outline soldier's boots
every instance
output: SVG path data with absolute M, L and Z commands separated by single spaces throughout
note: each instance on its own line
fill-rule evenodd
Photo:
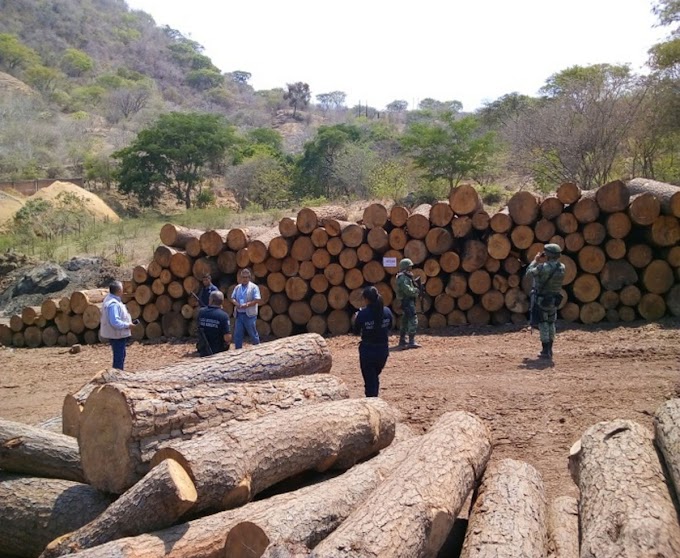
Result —
M 405 333 L 401 333 L 397 349 L 405 349 L 407 348 L 406 339 L 406 335 Z
M 407 346 L 408 349 L 420 348 L 423 346 L 415 342 L 415 336 L 413 335 L 409 335 L 409 342 Z
M 538 356 L 538 358 L 543 359 L 551 359 L 550 343 L 543 342 L 542 345 L 542 349 Z

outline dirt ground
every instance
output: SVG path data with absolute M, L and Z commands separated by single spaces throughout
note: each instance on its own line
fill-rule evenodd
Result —
M 400 410 L 404 421 L 423 431 L 445 411 L 466 410 L 479 415 L 491 429 L 494 442 L 493 460 L 508 457 L 530 462 L 542 473 L 550 497 L 578 494 L 567 472 L 568 449 L 589 426 L 599 421 L 621 418 L 633 419 L 651 428 L 653 411 L 666 399 L 677 394 L 680 349 L 680 319 L 653 324 L 639 323 L 616 327 L 575 327 L 559 333 L 555 348 L 555 366 L 548 369 L 533 359 L 540 345 L 535 331 L 532 335 L 516 326 L 504 328 L 451 328 L 441 335 L 420 335 L 421 349 L 392 353 L 382 377 L 381 396 Z M 59 415 L 64 394 L 77 388 L 99 370 L 109 366 L 111 354 L 108 346 L 83 347 L 81 354 L 72 355 L 62 348 L 20 349 L 0 348 L 0 417 L 32 423 Z M 194 358 L 193 345 L 187 342 L 167 344 L 134 344 L 128 348 L 127 370 L 140 370 Z M 343 336 L 329 340 L 333 358 L 333 373 L 347 381 L 353 397 L 363 397 L 363 387 L 358 364 L 357 337 Z

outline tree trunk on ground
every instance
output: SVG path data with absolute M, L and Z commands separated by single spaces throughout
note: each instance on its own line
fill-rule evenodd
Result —
M 436 557 L 467 497 L 482 474 L 490 455 L 491 447 L 488 429 L 476 416 L 462 412 L 444 414 L 422 438 L 406 460 L 337 529 L 314 549 L 312 556 L 322 558 L 389 556 L 393 558 L 416 556 Z
M 108 492 L 121 493 L 147 473 L 151 459 L 159 447 L 176 438 L 186 439 L 210 428 L 238 420 L 253 419 L 268 414 L 306 404 L 344 399 L 349 396 L 346 385 L 338 378 L 324 374 L 268 382 L 203 384 L 183 388 L 181 398 L 177 396 L 178 383 L 137 385 L 133 383 L 119 384 L 108 384 L 94 391 L 87 399 L 81 421 L 78 439 L 81 451 L 84 470 L 90 484 Z
M 197 497 L 195 486 L 186 471 L 175 461 L 169 459 L 160 463 L 133 487 L 119 498 L 94 520 L 77 530 L 52 541 L 39 558 L 55 558 L 97 546 L 119 538 L 133 536 L 170 526 L 195 504 Z
M 667 401 L 660 407 L 656 410 L 654 423 L 655 427 L 655 439 L 657 447 L 661 450 L 670 479 L 674 488 L 676 497 L 680 500 L 680 399 L 672 399 Z
M 423 240 L 426 236 L 430 229 L 430 221 L 429 217 L 431 206 L 430 204 L 421 204 L 413 210 L 407 221 L 406 228 L 410 237 L 414 239 Z
M 625 211 L 628 206 L 630 199 L 630 192 L 625 183 L 619 180 L 615 180 L 597 188 L 599 189 L 595 190 L 595 198 L 599 207 L 603 212 L 610 213 Z
M 452 189 L 449 198 L 449 204 L 451 208 L 456 215 L 471 215 L 482 209 L 482 204 L 477 191 L 473 186 L 465 184 Z
M 236 353 L 228 352 L 190 362 L 173 365 L 155 370 L 131 373 L 112 369 L 104 371 L 98 374 L 77 392 L 66 396 L 62 410 L 64 433 L 70 435 L 77 435 L 82 405 L 96 387 L 106 383 L 129 383 L 133 385 L 149 385 L 175 383 L 185 388 L 207 383 L 235 382 L 269 380 L 297 376 L 328 373 L 332 365 L 331 353 L 324 338 L 315 334 L 304 334 L 291 339 L 283 339 L 250 347 Z
M 237 252 L 247 246 L 250 239 L 250 231 L 246 228 L 233 228 L 228 231 L 226 242 L 228 249 L 233 252 Z
M 659 201 L 664 214 L 680 217 L 680 187 L 661 182 L 651 180 L 643 178 L 635 178 L 626 183 L 631 194 L 652 193 Z
M 433 204 L 430 211 L 430 221 L 434 227 L 446 227 L 451 222 L 454 213 L 449 203 L 445 202 L 438 202 Z
M 226 509 L 243 505 L 263 490 L 285 479 L 308 470 L 324 471 L 332 468 L 345 468 L 391 444 L 395 430 L 395 418 L 389 406 L 381 400 L 363 399 L 329 402 L 318 405 L 310 405 L 288 410 L 284 421 L 276 414 L 243 423 L 209 430 L 201 437 L 172 443 L 155 454 L 152 465 L 167 458 L 173 458 L 183 464 L 196 484 L 198 494 L 197 511 L 208 509 Z
M 572 476 L 580 491 L 579 513 L 581 530 L 581 558 L 611 556 L 636 558 L 680 555 L 680 529 L 675 508 L 667 487 L 662 468 L 653 444 L 652 435 L 647 429 L 632 421 L 617 420 L 596 424 L 588 429 L 570 451 L 569 466 Z
M 60 536 L 73 531 L 90 522 L 105 510 L 111 501 L 107 496 L 94 488 L 84 484 L 60 479 L 48 479 L 0 473 L 0 553 L 15 556 L 34 558 L 40 554 L 48 543 Z
M 184 249 L 187 243 L 190 239 L 200 239 L 201 234 L 205 231 L 194 229 L 192 229 L 168 223 L 161 228 L 160 235 L 161 242 L 167 246 Z
M 504 459 L 489 465 L 476 492 L 469 519 L 461 558 L 478 558 L 492 556 L 507 558 L 542 558 L 546 556 L 547 548 L 547 510 L 543 481 L 540 474 L 529 464 L 509 459 Z
M 42 477 L 57 478 L 79 482 L 84 482 L 84 476 L 81 465 L 77 442 L 71 437 L 16 422 L 0 419 L 0 468 L 9 472 L 20 473 Z
M 89 304 L 101 303 L 108 294 L 108 289 L 93 289 L 91 290 L 73 292 L 70 296 L 70 301 L 71 311 L 76 314 L 82 314 Z
M 579 558 L 579 547 L 578 502 L 575 498 L 563 496 L 553 500 L 548 509 L 548 558 Z

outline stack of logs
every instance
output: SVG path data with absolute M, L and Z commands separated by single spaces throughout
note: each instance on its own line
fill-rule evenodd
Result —
M 379 399 L 349 399 L 346 385 L 331 372 L 331 356 L 325 340 L 316 334 L 304 334 L 239 351 L 134 374 L 113 370 L 102 372 L 70 398 L 79 405 L 64 404 L 63 424 L 75 429 L 77 438 L 0 419 L 0 554 L 24 557 L 136 558 L 289 557 L 337 558 L 388 557 L 434 557 L 445 547 L 447 555 L 467 557 L 680 556 L 680 526 L 670 491 L 680 486 L 680 400 L 667 401 L 655 414 L 656 439 L 643 427 L 626 419 L 600 423 L 588 429 L 570 451 L 569 466 L 581 498 L 559 497 L 548 505 L 541 476 L 530 464 L 510 459 L 490 461 L 492 447 L 489 431 L 479 418 L 467 412 L 445 412 L 422 437 L 396 421 L 391 406 Z M 471 507 L 463 509 L 470 495 Z
M 295 219 L 283 218 L 276 227 L 252 239 L 246 229 L 197 231 L 168 224 L 161 229 L 161 242 L 150 265 L 135 267 L 132 281 L 126 282 L 126 300 L 132 317 L 141 320 L 132 333 L 135 338 L 182 337 L 194 332 L 198 301 L 192 296 L 201 286 L 198 278 L 209 272 L 226 295 L 225 310 L 233 311 L 229 298 L 241 268 L 250 267 L 263 295 L 257 328 L 263 336 L 285 337 L 300 332 L 343 334 L 349 331 L 351 314 L 362 305 L 362 287 L 373 283 L 396 315 L 402 312 L 394 293 L 397 266 L 383 264 L 409 257 L 415 264 L 414 272 L 422 279 L 425 291 L 417 305 L 420 328 L 438 329 L 448 325 L 525 323 L 532 280 L 522 272 L 546 242 L 560 244 L 566 269 L 560 317 L 569 322 L 591 323 L 658 319 L 667 314 L 680 315 L 680 187 L 636 178 L 627 184 L 618 180 L 584 193 L 575 184 L 563 183 L 552 196 L 541 199 L 526 190 L 513 195 L 505 209 L 492 216 L 485 212 L 475 188 L 464 184 L 453 190 L 447 202 L 417 206 L 411 213 L 405 207 L 373 204 L 365 209 L 361 223 L 348 222 L 342 208 L 302 209 Z M 28 321 L 14 316 L 9 331 L 0 329 L 0 341 L 33 346 L 43 337 L 36 330 L 22 329 Z M 76 336 L 87 335 L 74 309 L 72 315 L 58 314 L 62 322 L 77 322 Z M 55 323 L 43 343 L 60 342 L 61 328 Z M 51 319 L 30 309 L 27 320 L 36 314 L 47 325 Z M 86 341 L 97 338 L 92 331 Z M 30 327 L 41 329 L 35 320 Z

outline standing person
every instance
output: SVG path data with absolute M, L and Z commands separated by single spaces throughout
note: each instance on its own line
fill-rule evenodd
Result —
M 378 397 L 379 389 L 379 377 L 386 363 L 389 353 L 388 339 L 390 330 L 393 325 L 393 315 L 389 308 L 384 307 L 383 300 L 375 286 L 365 287 L 362 293 L 365 306 L 355 314 L 354 327 L 354 332 L 361 335 L 361 341 L 359 347 L 360 367 L 364 381 L 366 397 Z
M 533 277 L 534 284 L 532 294 L 531 327 L 538 325 L 542 350 L 538 356 L 539 358 L 552 360 L 553 354 L 553 345 L 556 333 L 557 308 L 561 302 L 561 296 L 560 292 L 565 274 L 565 265 L 559 262 L 561 251 L 560 245 L 555 244 L 546 244 L 543 252 L 539 252 L 527 269 L 527 274 Z
M 131 326 L 137 324 L 137 320 L 133 321 L 126 307 L 121 300 L 121 296 L 123 292 L 123 287 L 121 281 L 115 281 L 110 284 L 109 293 L 105 298 L 102 305 L 101 321 L 100 326 L 100 333 L 102 337 L 109 340 L 112 348 L 113 356 L 113 368 L 123 370 L 126 356 L 126 346 L 128 341 L 131 336 Z
M 400 261 L 399 266 L 400 271 L 397 275 L 396 284 L 396 296 L 401 302 L 403 312 L 400 325 L 400 336 L 398 348 L 402 349 L 419 348 L 422 346 L 414 341 L 418 322 L 416 311 L 416 300 L 420 293 L 418 283 L 412 272 L 413 264 L 412 260 L 405 258 Z M 406 342 L 406 337 L 407 333 L 409 338 L 408 345 Z
M 199 292 L 199 296 L 198 297 L 200 306 L 205 307 L 209 306 L 209 302 L 210 294 L 214 292 L 219 290 L 212 282 L 210 274 L 205 274 L 202 278 L 202 287 Z
M 233 291 L 231 300 L 235 309 L 234 314 L 235 318 L 234 337 L 235 349 L 242 349 L 245 332 L 249 335 L 253 344 L 256 345 L 260 343 L 259 336 L 256 327 L 256 322 L 258 314 L 258 305 L 261 300 L 261 294 L 258 286 L 251 281 L 251 273 L 249 269 L 243 269 L 240 276 L 241 282 Z
M 201 356 L 208 356 L 222 352 L 227 351 L 231 342 L 231 332 L 229 315 L 222 308 L 224 297 L 223 293 L 217 290 L 210 294 L 208 306 L 199 309 L 198 320 L 198 349 Z

